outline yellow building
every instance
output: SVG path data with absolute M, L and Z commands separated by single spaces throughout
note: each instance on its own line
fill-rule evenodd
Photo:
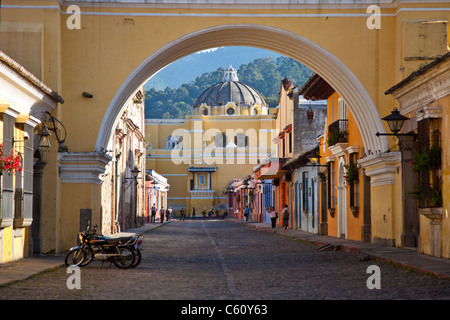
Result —
M 233 179 L 248 175 L 261 160 L 266 158 L 271 151 L 270 145 L 273 116 L 269 114 L 269 109 L 263 98 L 254 88 L 239 82 L 236 71 L 231 66 L 225 70 L 223 81 L 211 86 L 200 95 L 194 105 L 194 114 L 181 120 L 146 119 L 146 137 L 149 144 L 147 151 L 147 169 L 155 170 L 167 179 L 171 187 L 168 196 L 168 204 L 177 212 L 183 208 L 188 216 L 192 215 L 194 207 L 197 217 L 215 208 L 221 213 L 228 209 L 227 187 Z
M 364 185 L 367 189 L 368 183 L 357 163 L 359 159 L 366 156 L 363 142 L 355 120 L 345 101 L 339 95 L 326 81 L 317 74 L 313 74 L 299 92 L 307 99 L 316 100 L 327 100 L 327 111 L 325 131 L 320 140 L 319 152 L 322 165 L 327 165 L 326 170 L 322 171 L 326 184 L 321 185 L 322 189 L 321 196 L 326 197 L 326 201 L 321 200 L 322 206 L 326 204 L 326 215 L 322 214 L 321 226 L 326 229 L 325 233 L 323 228 L 321 233 L 346 239 L 370 241 L 370 207 L 365 207 L 369 202 L 370 192 L 364 193 Z M 325 207 L 320 210 L 324 212 Z
M 392 110 L 395 100 L 393 96 L 384 94 L 385 90 L 404 79 L 414 70 L 448 51 L 448 21 L 450 17 L 449 4 L 445 1 L 404 1 L 384 0 L 370 6 L 366 1 L 355 1 L 350 5 L 339 0 L 319 1 L 261 0 L 251 4 L 225 0 L 173 1 L 167 4 L 163 1 L 123 0 L 109 1 L 3 0 L 1 4 L 0 47 L 28 70 L 64 97 L 64 105 L 55 103 L 51 112 L 67 129 L 64 154 L 53 147 L 44 157 L 47 164 L 43 169 L 42 220 L 42 252 L 63 251 L 72 246 L 79 230 L 80 210 L 91 209 L 94 224 L 101 224 L 102 200 L 101 178 L 111 158 L 105 151 L 127 102 L 148 79 L 170 63 L 195 52 L 216 47 L 244 45 L 273 50 L 299 61 L 322 76 L 344 99 L 358 126 L 367 156 L 365 160 L 359 162 L 371 180 L 370 191 L 373 198 L 383 198 L 383 202 L 372 203 L 372 237 L 397 245 L 410 237 L 402 231 L 403 214 L 402 201 L 403 191 L 396 181 L 402 178 L 399 152 L 390 152 L 397 143 L 392 137 L 376 136 L 376 132 L 385 133 L 388 129 L 381 119 Z M 188 129 L 196 122 L 190 118 Z
M 433 256 L 450 258 L 450 219 L 448 211 L 450 210 L 450 177 L 449 158 L 450 142 L 448 138 L 450 134 L 450 97 L 449 93 L 450 83 L 450 55 L 448 53 L 414 72 L 408 77 L 391 88 L 385 93 L 392 95 L 399 103 L 398 111 L 410 119 L 405 121 L 400 133 L 413 135 L 398 136 L 398 150 L 402 154 L 403 192 L 405 198 L 404 207 L 404 222 L 409 233 L 416 237 L 419 251 Z
M 32 115 L 42 115 L 46 112 L 53 111 L 58 102 L 63 103 L 63 99 L 22 66 L 0 50 L 0 178 L 1 192 L 0 219 L 0 264 L 23 258 L 40 250 L 41 242 L 41 230 L 31 227 L 32 222 L 40 219 L 42 213 L 40 205 L 43 185 L 42 174 L 42 169 L 45 165 L 41 150 L 36 150 L 35 130 L 41 121 Z M 16 163 L 10 163 L 12 159 Z

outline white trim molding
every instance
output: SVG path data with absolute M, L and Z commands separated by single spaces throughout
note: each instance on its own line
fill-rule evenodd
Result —
M 377 186 L 395 184 L 395 175 L 397 171 L 401 166 L 401 152 L 387 152 L 389 153 L 384 153 L 372 155 L 358 160 L 358 165 L 361 165 L 364 169 L 366 175 L 370 177 L 371 186 Z
M 427 106 L 440 99 L 449 95 L 450 95 L 450 58 L 445 61 L 435 66 L 421 75 L 416 77 L 401 87 L 395 90 L 391 93 L 394 98 L 397 99 L 400 105 L 401 114 L 406 114 L 419 111 L 425 106 Z
M 113 158 L 105 153 L 90 152 L 88 153 L 62 153 L 58 154 L 59 172 L 61 183 L 83 183 L 102 184 L 103 180 L 99 177 L 106 172 L 105 167 Z

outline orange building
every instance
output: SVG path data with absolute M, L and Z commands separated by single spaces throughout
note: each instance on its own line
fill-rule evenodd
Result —
M 359 129 L 354 118 L 345 102 L 335 90 L 322 78 L 317 74 L 313 74 L 301 89 L 300 93 L 305 99 L 314 100 L 327 100 L 327 117 L 324 135 L 320 139 L 319 155 L 321 164 L 327 166 L 323 173 L 321 178 L 326 179 L 326 183 L 320 184 L 321 188 L 320 193 L 322 197 L 326 196 L 326 201 L 320 201 L 320 234 L 327 234 L 331 236 L 362 241 L 370 241 L 370 187 L 369 178 L 365 176 L 356 162 L 366 154 Z

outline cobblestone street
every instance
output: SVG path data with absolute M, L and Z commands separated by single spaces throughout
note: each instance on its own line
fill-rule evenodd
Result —
M 320 251 L 313 245 L 239 224 L 223 220 L 187 220 L 182 222 L 174 221 L 144 234 L 144 250 L 141 264 L 136 268 L 123 270 L 94 262 L 81 269 L 81 289 L 68 289 L 66 283 L 69 276 L 65 267 L 60 267 L 28 279 L 0 288 L 0 299 L 121 299 L 202 300 L 282 300 L 317 299 L 450 299 L 450 281 L 437 279 L 384 264 L 378 264 L 381 271 L 381 288 L 369 290 L 366 284 L 369 276 L 366 269 L 375 261 L 361 261 L 356 255 L 339 251 Z

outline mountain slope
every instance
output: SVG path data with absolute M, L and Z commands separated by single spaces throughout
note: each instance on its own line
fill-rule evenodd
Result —
M 247 64 L 242 64 L 238 71 L 239 81 L 251 86 L 262 94 L 270 107 L 275 107 L 278 103 L 280 83 L 283 78 L 288 77 L 294 85 L 302 86 L 313 72 L 295 60 L 282 56 L 275 59 L 271 57 L 263 58 L 258 58 Z M 217 70 L 201 74 L 189 83 L 185 83 L 174 89 L 167 87 L 163 90 L 158 90 L 154 88 L 150 88 L 146 90 L 145 99 L 145 118 L 160 118 L 167 119 L 176 118 L 180 119 L 193 113 L 193 105 L 200 94 L 209 87 L 222 80 L 224 72 L 224 68 L 218 68 Z
M 176 88 L 180 86 L 184 83 L 189 83 L 194 80 L 197 75 L 217 70 L 219 67 L 226 68 L 231 64 L 234 68 L 238 69 L 242 64 L 250 62 L 257 58 L 261 58 L 272 57 L 276 58 L 282 55 L 268 50 L 258 48 L 248 47 L 233 46 L 231 47 L 223 47 L 206 50 L 187 56 L 174 62 L 166 67 L 148 81 L 144 86 L 147 91 L 152 87 L 158 90 L 163 90 L 167 87 Z

